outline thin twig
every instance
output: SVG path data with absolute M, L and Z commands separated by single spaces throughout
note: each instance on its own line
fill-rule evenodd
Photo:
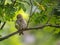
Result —
M 1 25 L 1 20 L 0 23 Z
M 46 23 L 47 25 L 52 17 L 52 15 L 48 15 L 48 19 Z
M 29 19 L 27 23 L 27 28 L 29 23 L 32 13 L 32 9 L 33 7 L 32 0 L 30 0 L 31 7 Z
M 32 16 L 31 14 L 27 23 L 27 28 L 29 24 L 31 18 L 35 12 L 37 8 L 38 7 L 36 7 L 33 13 L 32 12 Z
M 60 28 L 60 25 L 55 25 L 48 24 L 44 25 L 37 27 L 30 28 L 22 29 L 24 31 L 32 30 L 37 29 L 41 29 L 47 26 L 53 27 Z M 0 41 L 2 41 L 9 38 L 10 37 L 20 32 L 20 30 L 17 31 L 12 33 L 4 37 L 0 38 Z
M 5 27 L 6 22 L 4 22 L 0 29 L 3 29 L 4 25 Z

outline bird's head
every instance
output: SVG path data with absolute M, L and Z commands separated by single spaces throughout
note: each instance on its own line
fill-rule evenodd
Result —
M 23 15 L 19 14 L 17 15 L 17 19 L 22 18 L 22 16 Z

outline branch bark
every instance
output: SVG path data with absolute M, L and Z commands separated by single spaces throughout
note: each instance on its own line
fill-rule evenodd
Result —
M 32 0 L 30 0 L 31 7 L 30 14 L 27 24 L 27 28 L 28 27 L 30 19 L 32 15 L 32 9 L 33 7 Z
M 5 27 L 6 22 L 4 22 L 0 29 L 3 29 L 4 25 Z
M 22 29 L 23 31 L 34 30 L 35 29 L 36 30 L 37 29 L 41 29 L 47 26 L 53 27 L 60 28 L 60 25 L 55 25 L 48 24 L 44 25 L 37 27 L 30 28 Z M 0 41 L 2 41 L 9 38 L 10 37 L 20 32 L 20 30 L 17 31 L 12 33 L 4 37 L 0 38 Z

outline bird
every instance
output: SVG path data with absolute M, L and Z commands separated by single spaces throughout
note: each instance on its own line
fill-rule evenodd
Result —
M 18 31 L 19 29 L 19 35 L 23 34 L 22 35 L 24 34 L 22 29 L 25 29 L 27 27 L 27 23 L 25 19 L 24 20 L 21 14 L 18 14 L 17 17 L 17 19 L 15 23 L 15 27 Z

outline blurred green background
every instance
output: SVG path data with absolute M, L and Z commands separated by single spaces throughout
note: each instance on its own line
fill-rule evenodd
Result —
M 10 34 L 18 30 L 15 28 L 15 23 L 17 14 L 22 14 L 23 18 L 28 22 L 29 19 L 29 23 L 28 26 L 29 28 L 33 27 L 42 26 L 40 25 L 45 25 L 47 22 L 47 20 L 49 24 L 54 25 L 60 25 L 60 1 L 59 3 L 60 0 L 0 0 L 0 28 L 2 26 L 5 21 L 6 23 L 3 28 L 4 29 L 0 29 L 0 38 L 1 38 Z M 27 32 L 28 35 L 24 35 L 26 36 L 22 35 L 20 36 L 17 34 L 10 37 L 9 38 L 2 41 L 0 41 L 0 45 L 60 45 L 60 28 L 53 27 L 47 26 L 46 26 L 42 29 L 36 29 L 28 31 L 27 30 L 28 34 Z

